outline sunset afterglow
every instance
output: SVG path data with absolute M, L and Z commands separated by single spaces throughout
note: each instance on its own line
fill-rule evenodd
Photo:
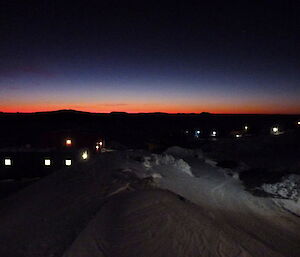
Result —
M 299 72 L 296 66 L 298 49 L 296 44 L 289 44 L 288 38 L 294 39 L 294 31 L 298 35 L 294 21 L 288 27 L 279 20 L 270 19 L 258 9 L 251 9 L 258 17 L 252 25 L 248 22 L 247 13 L 236 13 L 231 7 L 225 12 L 229 19 L 222 16 L 218 21 L 211 14 L 209 5 L 204 8 L 193 8 L 173 10 L 166 6 L 154 12 L 156 19 L 142 12 L 143 8 L 152 8 L 152 4 L 141 4 L 141 11 L 138 6 L 134 6 L 132 14 L 127 12 L 127 3 L 118 7 L 108 4 L 96 6 L 84 4 L 84 16 L 80 17 L 83 6 L 74 4 L 72 7 L 64 4 L 52 10 L 50 5 L 40 5 L 33 16 L 27 14 L 32 11 L 30 5 L 25 4 L 14 6 L 21 11 L 8 10 L 6 24 L 8 29 L 3 34 L 1 42 L 2 55 L 0 62 L 0 112 L 35 112 L 68 109 L 91 112 L 109 113 L 115 111 L 132 113 L 143 112 L 194 113 L 204 112 L 219 113 L 266 113 L 295 114 L 300 113 L 300 101 Z M 273 12 L 282 11 L 275 6 Z M 65 22 L 68 16 L 73 23 Z

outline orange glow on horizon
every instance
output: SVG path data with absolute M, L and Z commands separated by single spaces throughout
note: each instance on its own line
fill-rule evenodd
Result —
M 274 107 L 274 106 L 254 104 L 253 106 L 248 106 L 229 104 L 221 104 L 219 105 L 208 102 L 197 105 L 193 104 L 169 104 L 153 103 L 145 104 L 141 103 L 137 104 L 128 104 L 120 106 L 114 106 L 98 104 L 60 104 L 56 105 L 52 104 L 43 104 L 31 105 L 27 104 L 21 105 L 20 104 L 16 105 L 11 104 L 6 106 L 0 105 L 0 112 L 14 113 L 18 112 L 23 113 L 46 112 L 50 111 L 65 110 L 69 109 L 74 110 L 95 113 L 125 112 L 130 113 L 147 113 L 160 112 L 172 114 L 181 113 L 197 113 L 206 112 L 220 114 L 300 114 L 300 107 L 286 106 L 282 107 L 278 106 Z

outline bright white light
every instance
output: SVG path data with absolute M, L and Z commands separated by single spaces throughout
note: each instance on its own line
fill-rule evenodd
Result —
M 240 138 L 242 136 L 240 134 L 236 134 L 236 138 Z
M 212 136 L 216 136 L 217 134 L 217 132 L 216 131 L 212 131 Z
M 85 160 L 88 158 L 88 154 L 87 151 L 84 151 L 82 154 L 82 159 Z
M 72 144 L 72 140 L 71 139 L 67 139 L 66 141 L 66 145 L 69 146 Z
M 187 134 L 190 132 L 187 130 L 184 132 Z
M 279 131 L 278 127 L 273 127 L 272 130 L 275 134 L 276 133 Z
M 300 121 L 298 121 L 297 124 L 300 125 Z
M 99 145 L 102 146 L 103 144 L 102 140 L 101 142 L 100 140 Z
M 248 130 L 248 126 L 245 126 L 244 129 L 247 130 Z
M 11 166 L 12 164 L 12 163 L 11 159 L 8 158 L 4 160 L 5 167 L 6 166 Z
M 100 146 L 99 148 L 99 145 L 96 145 L 96 150 L 99 150 Z
M 65 165 L 67 166 L 71 166 L 72 164 L 72 160 L 68 159 L 65 160 Z
M 197 129 L 196 134 L 200 134 L 200 130 L 198 130 Z
M 46 166 L 50 166 L 51 164 L 51 160 L 49 159 L 45 159 L 44 162 L 45 167 Z

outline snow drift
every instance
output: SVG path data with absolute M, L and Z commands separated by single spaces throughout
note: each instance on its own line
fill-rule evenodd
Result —
M 192 177 L 193 177 L 193 175 L 191 171 L 191 168 L 187 162 L 186 162 L 182 159 L 177 159 L 173 156 L 168 154 L 164 154 L 160 155 L 156 154 L 152 154 L 149 156 L 145 156 L 143 162 L 144 167 L 149 170 L 155 171 L 159 171 L 162 169 L 166 169 L 179 171 Z
M 292 174 L 292 175 L 287 176 L 282 178 L 280 182 L 272 184 L 263 184 L 262 187 L 263 190 L 268 193 L 273 197 L 274 197 L 273 201 L 279 206 L 299 216 L 300 216 L 300 176 Z

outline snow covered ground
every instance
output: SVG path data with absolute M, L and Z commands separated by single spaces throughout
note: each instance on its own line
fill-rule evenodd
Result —
M 300 257 L 300 219 L 293 210 L 299 206 L 299 196 L 296 192 L 297 184 L 294 177 L 289 177 L 289 188 L 294 191 L 285 195 L 290 199 L 280 199 L 273 197 L 257 197 L 246 191 L 239 177 L 239 172 L 246 167 L 242 165 L 232 169 L 218 167 L 216 162 L 206 157 L 201 150 L 195 150 L 173 147 L 160 154 L 152 154 L 145 151 L 118 151 L 104 154 L 85 166 L 74 167 L 63 172 L 56 173 L 42 180 L 0 203 L 2 213 L 0 213 L 0 256 L 54 256 L 77 257 L 116 256 L 216 256 L 228 257 L 241 256 Z M 279 186 L 264 185 L 263 189 L 277 195 Z M 144 187 L 139 185 L 144 181 L 148 181 Z M 294 207 L 287 201 L 293 201 Z
M 300 217 L 300 176 L 298 175 L 293 175 L 295 174 L 284 177 L 280 182 L 279 182 L 272 184 L 263 184 L 262 187 L 264 191 L 268 193 L 274 198 L 273 201 L 282 208 L 283 208 Z

